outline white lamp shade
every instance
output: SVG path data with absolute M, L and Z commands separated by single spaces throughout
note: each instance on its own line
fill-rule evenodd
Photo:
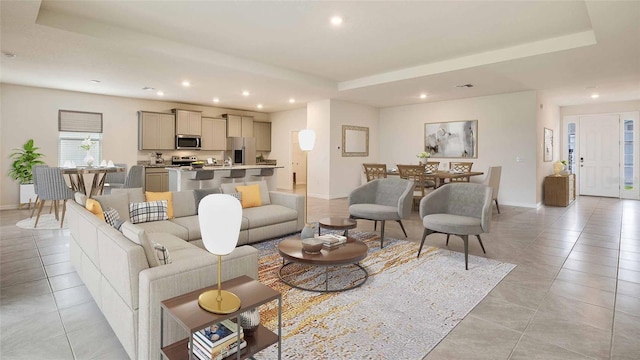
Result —
M 313 129 L 305 129 L 300 131 L 299 131 L 298 135 L 299 145 L 301 150 L 304 151 L 309 151 L 313 150 L 315 143 L 316 135 Z
M 242 208 L 239 200 L 230 195 L 224 194 L 209 194 L 200 201 L 198 208 L 198 218 L 200 226 L 202 240 L 205 247 L 210 253 L 217 255 L 226 255 L 232 252 L 237 245 L 242 219 Z

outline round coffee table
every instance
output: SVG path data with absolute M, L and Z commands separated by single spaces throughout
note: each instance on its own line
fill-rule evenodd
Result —
M 354 229 L 357 227 L 357 223 L 355 220 L 347 218 L 330 217 L 328 218 L 324 218 L 319 220 L 318 235 L 321 235 L 321 228 L 333 230 L 344 230 L 344 236 L 348 236 L 348 229 Z
M 323 248 L 320 253 L 313 254 L 303 251 L 301 239 L 297 238 L 291 238 L 283 240 L 277 245 L 277 249 L 283 260 L 283 264 L 278 273 L 281 280 L 286 284 L 292 287 L 307 291 L 324 292 L 335 292 L 349 290 L 360 286 L 365 283 L 368 278 L 368 273 L 365 268 L 360 265 L 359 261 L 363 260 L 367 256 L 368 250 L 368 246 L 362 242 L 353 238 L 348 237 L 346 243 L 334 249 L 328 250 Z M 311 288 L 295 284 L 286 279 L 283 270 L 294 263 L 325 267 L 325 285 L 324 289 Z M 363 277 L 345 287 L 329 290 L 329 267 L 333 266 L 355 266 L 357 270 L 362 271 Z M 294 273 L 293 275 L 298 275 L 298 273 Z

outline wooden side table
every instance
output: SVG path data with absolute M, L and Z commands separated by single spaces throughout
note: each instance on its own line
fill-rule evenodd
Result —
M 245 359 L 266 348 L 276 343 L 278 344 L 278 359 L 281 359 L 282 315 L 282 296 L 279 292 L 247 276 L 242 276 L 237 278 L 223 282 L 221 287 L 236 294 L 241 299 L 241 306 L 239 310 L 230 314 L 216 314 L 203 310 L 198 304 L 198 298 L 201 293 L 208 290 L 217 289 L 217 285 L 198 290 L 170 299 L 161 302 L 161 353 L 168 359 L 194 359 L 195 357 L 186 345 L 193 347 L 193 333 L 224 320 L 234 318 L 237 323 L 239 314 L 278 299 L 278 335 L 261 324 L 252 336 L 245 336 L 244 340 L 248 343 L 245 348 L 228 357 L 228 359 Z M 165 312 L 182 327 L 190 333 L 189 338 L 165 346 L 163 329 Z
M 552 175 L 545 177 L 544 186 L 544 201 L 545 205 L 554 206 L 561 206 L 565 207 L 572 203 L 576 199 L 575 184 L 575 174 L 570 174 L 568 175 Z

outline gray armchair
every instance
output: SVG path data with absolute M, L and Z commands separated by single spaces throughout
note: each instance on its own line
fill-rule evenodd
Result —
M 348 198 L 350 219 L 363 219 L 377 221 L 381 221 L 381 248 L 383 247 L 385 223 L 386 220 L 390 220 L 397 221 L 400 225 L 405 236 L 407 235 L 401 220 L 409 217 L 412 209 L 413 194 L 414 182 L 409 180 L 394 178 L 384 178 L 370 181 L 352 191 Z
M 468 269 L 468 235 L 475 235 L 478 239 L 483 252 L 486 253 L 479 234 L 489 233 L 492 213 L 491 205 L 492 199 L 492 188 L 481 184 L 471 183 L 452 183 L 437 189 L 423 198 L 420 203 L 420 216 L 423 220 L 424 232 L 417 256 L 419 256 L 427 236 L 433 233 L 440 233 L 447 234 L 447 246 L 450 234 L 458 236 L 464 241 L 465 263 L 465 269 Z

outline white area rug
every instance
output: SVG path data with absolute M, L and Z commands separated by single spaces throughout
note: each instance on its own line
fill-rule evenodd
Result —
M 60 221 L 56 220 L 54 214 L 42 214 L 39 219 L 37 228 L 34 230 L 56 229 L 60 229 Z M 18 227 L 28 229 L 34 229 L 35 219 L 36 221 L 36 214 L 34 214 L 33 218 L 28 218 L 20 221 L 15 225 Z M 67 220 L 65 219 L 62 229 L 67 229 Z
M 284 359 L 423 359 L 516 265 L 474 256 L 469 256 L 469 270 L 465 271 L 463 253 L 429 247 L 423 250 L 420 258 L 415 258 L 419 244 L 386 238 L 384 249 L 379 249 L 379 235 L 350 230 L 350 235 L 364 241 L 370 248 L 368 257 L 361 262 L 370 274 L 367 282 L 359 288 L 339 293 L 319 293 L 300 290 L 285 285 L 278 279 L 278 271 L 283 261 L 274 247 L 279 239 L 255 245 L 260 251 L 260 281 L 283 293 L 283 334 L 282 353 Z M 307 285 L 324 281 L 324 268 L 301 266 L 295 271 Z M 331 273 L 330 282 L 353 283 L 363 276 L 361 272 L 346 268 Z M 273 330 L 277 330 L 277 311 L 276 304 L 261 307 L 262 324 Z M 256 359 L 277 359 L 277 346 L 272 346 L 255 355 Z

